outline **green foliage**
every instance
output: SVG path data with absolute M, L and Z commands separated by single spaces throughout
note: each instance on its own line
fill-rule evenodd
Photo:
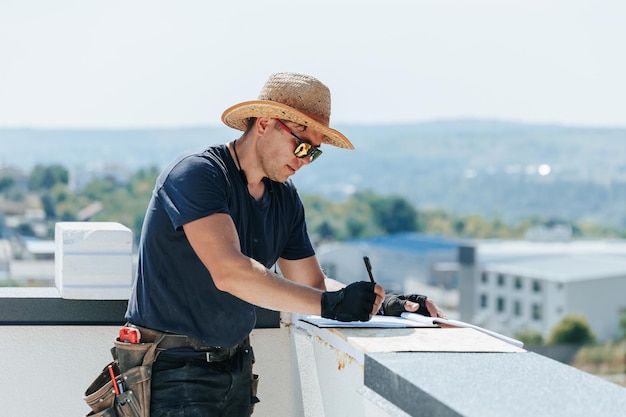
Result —
M 49 192 L 44 192 L 40 197 L 41 202 L 45 215 L 46 219 L 53 220 L 57 219 L 56 212 L 56 208 L 55 203 L 52 198 Z
M 414 232 L 418 230 L 417 211 L 405 198 L 395 196 L 386 198 L 371 196 L 369 197 L 375 223 L 382 229 L 385 234 L 391 234 L 405 232 Z
M 130 176 L 126 184 L 119 184 L 111 179 L 95 179 L 90 182 L 81 190 L 74 192 L 67 187 L 67 182 L 62 174 L 63 170 L 55 166 L 49 167 L 38 166 L 31 175 L 31 187 L 38 189 L 39 199 L 49 224 L 49 228 L 52 234 L 54 227 L 54 223 L 58 221 L 73 221 L 82 220 L 105 221 L 114 221 L 119 222 L 131 228 L 137 241 L 139 238 L 144 215 L 159 171 L 156 167 L 140 170 Z M 100 209 L 94 211 L 90 217 L 80 217 L 83 209 L 100 205 Z M 32 234 L 31 230 L 24 229 L 23 233 Z
M 18 233 L 23 236 L 34 236 L 35 234 L 33 230 L 31 225 L 26 223 L 21 223 L 16 228 Z
M 369 193 L 357 193 L 348 199 L 341 205 L 342 209 L 343 221 L 345 228 L 345 238 L 350 239 L 356 239 L 369 237 L 381 234 L 381 230 L 374 219 L 374 214 L 370 202 Z
M 15 183 L 15 182 L 14 178 L 6 176 L 2 177 L 0 177 L 0 193 L 5 192 L 5 191 L 10 189 Z
M 620 336 L 619 340 L 622 340 L 626 341 L 626 311 L 623 311 L 620 318 L 619 322 L 619 326 Z
M 591 373 L 602 374 L 617 374 L 626 372 L 626 343 L 617 343 L 610 341 L 600 345 L 585 346 L 580 349 L 577 353 L 572 364 L 577 368 Z
M 526 345 L 543 345 L 544 343 L 543 337 L 541 333 L 537 331 L 531 330 L 525 330 L 516 333 L 514 337 L 522 342 Z
M 109 196 L 115 193 L 119 187 L 112 179 L 104 178 L 106 179 L 95 179 L 86 184 L 81 193 L 86 197 L 92 200 L 98 200 L 102 199 L 102 196 Z
M 52 189 L 50 193 L 51 200 L 57 205 L 64 202 L 69 200 L 71 198 L 71 194 L 67 186 L 61 183 L 57 183 Z
M 412 231 L 418 231 L 417 211 L 408 201 L 400 197 L 383 198 L 370 192 L 355 194 L 342 203 L 333 203 L 318 196 L 303 196 L 303 201 L 307 214 L 307 220 L 309 231 L 316 240 L 339 240 L 364 238 L 378 235 Z
M 419 210 L 401 195 L 382 196 L 369 191 L 355 193 L 343 201 L 333 201 L 318 195 L 303 195 L 302 199 L 306 210 L 308 231 L 316 243 L 324 241 L 358 239 L 403 232 L 414 232 L 451 237 L 472 238 L 522 238 L 529 227 L 557 222 L 553 219 L 544 219 L 535 216 L 524 220 L 518 224 L 507 224 L 497 215 L 490 219 L 474 214 L 461 216 L 437 209 Z M 111 178 L 94 179 L 80 190 L 74 191 L 68 188 L 68 170 L 58 165 L 43 166 L 39 164 L 32 172 L 29 178 L 30 188 L 36 191 L 52 231 L 56 221 L 92 220 L 97 221 L 117 221 L 130 227 L 138 240 L 146 209 L 160 169 L 154 167 L 140 170 L 131 175 L 125 183 L 119 183 Z M 612 231 L 586 223 L 571 225 L 580 237 L 597 237 L 622 234 L 626 236 L 626 231 Z M 24 201 L 28 196 L 24 190 L 4 178 L 0 178 L 0 187 L 5 190 L 4 197 L 7 201 Z M 93 206 L 95 202 L 101 204 L 101 209 L 84 218 L 83 209 Z
M 94 181 L 86 187 L 87 195 L 95 201 L 100 201 L 103 205 L 102 210 L 97 213 L 92 220 L 97 221 L 116 221 L 132 228 L 136 242 L 139 239 L 144 216 L 159 172 L 155 166 L 147 170 L 141 170 L 133 174 L 124 186 L 120 186 L 115 184 L 110 181 Z
M 342 203 L 333 203 L 318 196 L 304 196 L 303 200 L 306 208 L 310 232 L 314 235 L 338 240 L 362 238 L 402 232 L 415 232 L 452 237 L 475 238 L 521 238 L 529 227 L 544 223 L 539 219 L 530 219 L 517 225 L 508 225 L 498 217 L 488 220 L 478 215 L 456 216 L 442 210 L 427 210 L 419 211 L 410 205 L 407 200 L 397 196 L 383 197 L 370 192 L 355 194 Z M 323 223 L 324 230 L 319 230 Z M 329 233 L 330 225 L 333 232 Z
M 362 192 L 353 195 L 343 202 L 333 202 L 320 196 L 304 195 L 303 200 L 306 209 L 309 231 L 315 240 L 340 240 L 364 238 L 406 231 L 451 237 L 486 239 L 490 238 L 517 239 L 523 238 L 526 231 L 533 226 L 548 226 L 556 222 L 554 219 L 546 219 L 535 216 L 524 220 L 518 224 L 507 224 L 498 215 L 491 219 L 486 219 L 479 215 L 456 216 L 439 209 L 418 210 L 410 205 L 409 201 L 397 196 L 385 197 L 369 192 Z M 597 237 L 606 236 L 607 230 L 598 235 L 598 230 L 586 225 L 579 229 L 576 224 L 570 224 L 575 232 L 584 237 Z M 618 231 L 613 231 L 611 235 L 616 235 Z
M 337 233 L 336 229 L 327 221 L 325 221 L 321 223 L 317 229 L 318 234 L 321 240 L 329 240 L 334 239 Z
M 11 201 L 20 203 L 25 201 L 27 199 L 27 195 L 28 194 L 23 191 L 16 188 L 11 188 L 7 193 L 6 198 Z
M 333 240 L 342 240 L 367 237 L 372 236 L 380 232 L 374 223 L 372 217 L 372 212 L 370 206 L 358 196 L 354 196 L 341 203 L 333 203 L 319 196 L 305 195 L 302 198 L 306 211 L 308 230 L 314 241 Z
M 31 190 L 51 190 L 57 183 L 68 184 L 69 178 L 69 174 L 67 169 L 61 165 L 57 164 L 47 166 L 37 165 L 33 170 L 29 178 L 29 186 Z
M 586 318 L 576 315 L 567 315 L 552 329 L 548 339 L 548 344 L 561 344 L 565 343 L 580 344 L 587 344 L 595 342 L 595 337 L 591 330 Z

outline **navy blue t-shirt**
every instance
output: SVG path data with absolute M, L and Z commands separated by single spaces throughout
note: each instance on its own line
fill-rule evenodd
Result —
M 238 232 L 242 252 L 270 268 L 279 257 L 292 260 L 305 258 L 315 254 L 306 230 L 303 205 L 292 182 L 278 183 L 265 179 L 265 194 L 258 202 L 249 193 L 231 157 L 226 145 L 217 145 L 200 152 L 182 155 L 159 175 L 144 221 L 139 250 L 138 272 L 125 318 L 138 326 L 187 335 L 210 345 L 228 347 L 242 342 L 254 327 L 256 320 L 254 306 L 215 287 L 210 273 L 194 252 L 185 235 L 182 226 L 192 221 L 217 213 L 225 213 L 231 216 Z

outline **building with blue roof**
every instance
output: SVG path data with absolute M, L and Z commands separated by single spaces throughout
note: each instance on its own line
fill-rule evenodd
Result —
M 522 331 L 535 331 L 547 337 L 555 326 L 566 316 L 575 314 L 585 317 L 599 340 L 604 341 L 619 336 L 619 320 L 626 311 L 626 240 L 604 241 L 570 241 L 540 242 L 524 240 L 480 240 L 469 242 L 411 233 L 404 233 L 366 239 L 324 244 L 318 247 L 317 252 L 322 267 L 328 276 L 346 284 L 356 281 L 369 279 L 363 260 L 364 255 L 370 258 L 374 278 L 388 292 L 425 294 L 433 298 L 446 311 L 447 315 L 510 336 Z
M 365 239 L 322 244 L 316 249 L 322 267 L 328 276 L 346 284 L 356 281 L 369 279 L 363 260 L 364 255 L 369 257 L 372 265 L 372 270 L 375 280 L 389 292 L 404 292 L 415 284 L 456 288 L 457 282 L 456 266 L 460 242 L 436 236 L 431 236 L 414 233 L 402 233 Z

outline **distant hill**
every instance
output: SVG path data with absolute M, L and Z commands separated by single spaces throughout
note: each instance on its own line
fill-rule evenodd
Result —
M 97 168 L 104 165 L 120 165 L 132 170 L 155 165 L 163 166 L 181 152 L 187 149 L 225 141 L 236 136 L 236 131 L 223 127 L 198 127 L 196 128 L 161 129 L 105 130 L 46 130 L 24 129 L 0 129 L 0 166 L 16 166 L 23 169 L 30 169 L 37 164 L 61 163 L 70 168 Z
M 370 190 L 383 195 L 392 194 L 403 196 L 421 208 L 440 208 L 458 214 L 476 213 L 489 217 L 496 215 L 509 222 L 533 215 L 571 220 L 589 219 L 604 224 L 626 228 L 626 129 L 604 128 L 581 128 L 547 125 L 531 125 L 505 122 L 468 120 L 399 125 L 337 125 L 355 145 L 355 151 L 324 147 L 324 155 L 311 166 L 301 171 L 293 178 L 302 193 L 319 194 L 339 199 L 356 190 Z M 240 133 L 225 127 L 195 127 L 178 129 L 94 130 L 58 130 L 0 129 L 0 166 L 14 166 L 28 171 L 36 164 L 62 163 L 69 168 L 94 169 L 113 164 L 132 170 L 153 165 L 161 167 L 182 151 L 235 139 Z
M 302 190 L 320 190 L 327 195 L 338 195 L 345 189 L 369 189 L 381 193 L 402 195 L 421 208 L 441 208 L 457 214 L 477 213 L 489 217 L 496 215 L 507 221 L 515 221 L 533 215 L 570 220 L 589 219 L 600 223 L 626 228 L 626 129 L 576 128 L 479 121 L 457 121 L 398 126 L 352 127 L 344 130 L 358 147 L 352 154 L 338 151 L 328 158 L 319 158 L 320 170 L 307 170 L 296 180 Z M 541 165 L 551 170 L 548 175 L 538 175 Z

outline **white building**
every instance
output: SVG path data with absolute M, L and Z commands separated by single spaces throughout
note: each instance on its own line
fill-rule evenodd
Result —
M 574 314 L 584 316 L 588 321 L 592 330 L 601 342 L 617 336 L 619 319 L 626 310 L 626 241 L 582 241 L 560 242 L 485 241 L 476 243 L 475 267 L 461 272 L 462 289 L 468 289 L 471 281 L 471 290 L 461 291 L 461 319 L 510 335 L 523 330 L 534 330 L 547 337 L 553 328 L 563 317 Z
M 11 248 L 10 243 L 7 239 L 0 239 L 0 281 L 4 280 L 8 280 L 10 277 L 10 265 L 12 258 L 12 252 Z
M 445 309 L 449 316 L 511 336 L 522 330 L 538 331 L 546 338 L 563 317 L 574 314 L 584 316 L 598 340 L 603 341 L 616 337 L 619 331 L 619 319 L 626 310 L 626 240 L 598 241 L 527 241 L 483 240 L 468 244 L 436 237 L 413 234 L 399 234 L 369 239 L 321 245 L 317 250 L 320 262 L 327 275 L 346 283 L 369 279 L 362 259 L 365 255 L 370 258 L 375 280 L 391 292 L 427 294 Z M 445 287 L 447 291 L 436 291 Z

